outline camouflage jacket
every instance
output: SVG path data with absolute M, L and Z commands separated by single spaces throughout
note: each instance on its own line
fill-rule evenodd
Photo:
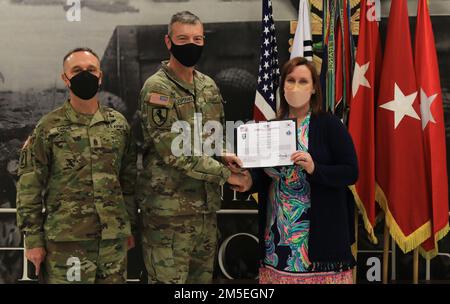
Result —
M 212 120 L 223 124 L 224 120 L 223 100 L 216 85 L 212 79 L 198 71 L 194 71 L 194 84 L 188 84 L 177 78 L 167 65 L 167 62 L 163 62 L 161 68 L 145 82 L 140 94 L 139 104 L 145 151 L 143 159 L 143 170 L 138 179 L 137 195 L 142 213 L 161 216 L 186 215 L 214 212 L 220 208 L 221 198 L 221 191 L 220 186 L 224 184 L 231 174 L 228 168 L 218 161 L 218 157 L 202 155 L 185 155 L 177 156 L 173 155 L 171 148 L 172 142 L 180 133 L 171 132 L 172 124 L 177 121 L 185 121 L 190 124 L 192 136 L 194 136 L 194 113 L 201 113 L 203 122 Z M 211 134 L 198 134 L 203 140 Z
M 63 106 L 44 116 L 39 122 L 22 149 L 20 158 L 19 177 L 17 188 L 17 222 L 25 236 L 25 244 L 27 248 L 43 247 L 46 239 L 56 241 L 76 241 L 96 239 L 113 239 L 129 236 L 136 220 L 136 210 L 134 200 L 134 191 L 136 175 L 136 155 L 135 148 L 127 121 L 119 112 L 103 106 L 92 116 L 77 113 L 68 100 Z M 42 214 L 43 206 L 46 210 Z

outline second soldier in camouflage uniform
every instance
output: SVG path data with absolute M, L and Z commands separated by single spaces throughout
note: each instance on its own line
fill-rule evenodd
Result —
M 44 116 L 39 122 L 21 152 L 17 198 L 17 212 L 18 224 L 25 235 L 26 257 L 33 262 L 39 273 L 40 263 L 44 262 L 41 278 L 47 283 L 124 283 L 126 279 L 126 262 L 128 243 L 134 243 L 131 233 L 136 221 L 136 209 L 134 205 L 134 186 L 136 174 L 136 155 L 130 132 L 130 128 L 125 118 L 115 110 L 99 105 L 96 94 L 101 77 L 100 64 L 97 56 L 91 49 L 76 49 L 66 56 L 64 62 L 64 70 L 71 89 L 71 98 L 63 106 Z M 45 212 L 41 213 L 44 205 Z
M 193 67 L 200 56 L 204 42 L 202 25 L 198 17 L 189 12 L 182 12 L 174 15 L 169 26 L 169 31 L 165 38 L 166 45 L 171 53 L 170 60 L 162 63 L 162 67 L 145 82 L 140 95 L 139 106 L 146 150 L 143 160 L 143 170 L 138 179 L 137 195 L 143 215 L 143 255 L 150 283 L 211 283 L 217 240 L 217 222 L 215 212 L 221 207 L 220 186 L 227 182 L 235 185 L 242 182 L 242 176 L 231 172 L 226 166 L 213 157 L 184 155 L 177 157 L 171 153 L 172 140 L 180 134 L 171 132 L 172 123 L 179 121 L 186 121 L 194 134 L 194 113 L 201 113 L 204 121 L 224 121 L 222 98 L 216 85 L 211 78 L 197 71 Z

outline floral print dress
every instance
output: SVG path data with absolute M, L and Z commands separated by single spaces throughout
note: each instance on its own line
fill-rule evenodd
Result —
M 306 178 L 306 171 L 297 165 L 286 166 L 263 169 L 272 179 L 267 210 L 267 224 L 265 232 L 265 254 L 264 265 L 260 271 L 260 283 L 352 283 L 352 270 L 340 273 L 333 272 L 325 273 L 315 273 L 311 272 L 312 265 L 308 256 L 308 245 L 310 224 L 309 211 L 311 206 L 310 195 L 310 186 Z M 308 151 L 308 137 L 310 113 L 297 128 L 297 150 Z

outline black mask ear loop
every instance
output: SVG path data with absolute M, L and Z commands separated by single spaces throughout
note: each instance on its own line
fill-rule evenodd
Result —
M 69 78 L 66 74 L 65 72 L 63 73 L 67 80 L 70 82 L 71 78 L 70 80 Z
M 65 74 L 67 73 L 63 72 L 64 76 L 65 76 L 69 83 L 68 89 L 70 90 L 71 83 L 69 77 Z M 69 98 L 68 96 L 67 98 Z
M 168 36 L 170 43 L 171 41 L 171 45 L 169 51 L 170 53 L 174 45 L 174 43 L 171 37 L 169 36 Z

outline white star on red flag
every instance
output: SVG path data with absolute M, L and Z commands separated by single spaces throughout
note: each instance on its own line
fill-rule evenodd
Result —
M 417 96 L 417 92 L 414 92 L 409 95 L 405 95 L 401 90 L 396 82 L 394 85 L 394 100 L 388 102 L 380 105 L 380 107 L 394 112 L 394 128 L 395 130 L 404 117 L 407 116 L 420 120 L 420 118 L 414 109 L 413 104 Z
M 421 87 L 420 92 L 420 103 L 422 122 L 422 128 L 423 130 L 427 126 L 428 122 L 436 123 L 431 111 L 431 106 L 438 94 L 435 94 L 431 96 L 427 96 L 427 95 L 423 89 Z
M 355 67 L 352 85 L 352 95 L 354 98 L 360 86 L 365 86 L 363 87 L 371 88 L 371 86 L 369 82 L 365 76 L 368 70 L 370 65 L 370 61 L 365 64 L 361 66 L 357 63 L 355 63 Z

